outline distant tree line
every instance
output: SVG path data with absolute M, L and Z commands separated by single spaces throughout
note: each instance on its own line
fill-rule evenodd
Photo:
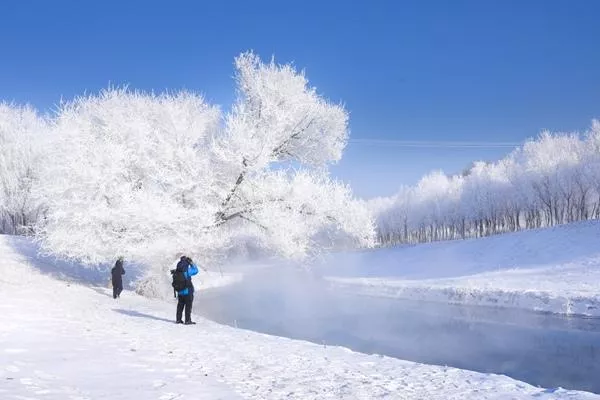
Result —
M 391 245 L 403 243 L 419 243 L 443 240 L 474 238 L 507 232 L 551 226 L 600 217 L 600 121 L 593 121 L 591 128 L 583 134 L 542 132 L 536 139 L 530 140 L 503 159 L 492 163 L 476 162 L 460 175 L 448 176 L 440 172 L 435 172 L 423 177 L 417 185 L 403 188 L 392 198 L 379 198 L 369 201 L 375 215 L 378 238 L 383 245 Z

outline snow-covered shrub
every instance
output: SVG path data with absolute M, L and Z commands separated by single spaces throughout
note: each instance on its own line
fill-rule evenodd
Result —
M 40 204 L 32 195 L 32 188 L 37 184 L 39 168 L 39 157 L 42 150 L 42 141 L 48 130 L 48 125 L 46 120 L 37 114 L 35 110 L 28 106 L 18 106 L 0 103 L 0 233 L 29 233 L 33 225 L 37 220 L 41 212 Z

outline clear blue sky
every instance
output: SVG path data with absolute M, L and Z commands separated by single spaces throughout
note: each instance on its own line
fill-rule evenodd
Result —
M 293 61 L 307 72 L 309 79 L 327 98 L 344 102 L 351 113 L 352 139 L 419 141 L 519 142 L 545 128 L 556 130 L 586 129 L 592 118 L 600 117 L 600 0 L 555 1 L 551 0 L 297 1 L 122 1 L 4 0 L 0 6 L 0 99 L 30 103 L 45 111 L 64 98 L 106 87 L 109 83 L 154 90 L 187 88 L 200 91 L 211 101 L 227 106 L 233 98 L 232 59 L 240 52 L 251 48 L 265 58 L 274 55 L 279 62 Z M 426 172 L 437 168 L 456 173 L 474 159 L 494 160 L 510 149 L 490 146 L 432 148 L 358 142 L 351 142 L 341 163 L 332 169 L 335 176 L 350 182 L 359 196 L 392 195 L 401 184 L 412 184 Z

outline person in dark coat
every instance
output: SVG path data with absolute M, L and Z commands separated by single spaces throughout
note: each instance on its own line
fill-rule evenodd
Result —
M 125 272 L 123 265 L 123 257 L 119 257 L 111 271 L 112 278 L 113 296 L 114 300 L 119 297 L 123 289 L 123 281 L 122 276 Z
M 178 300 L 176 314 L 176 323 L 194 324 L 196 323 L 191 320 L 192 305 L 194 296 L 194 288 L 191 277 L 198 273 L 198 268 L 189 257 L 182 256 L 176 267 L 176 272 L 183 272 L 184 275 L 187 281 L 185 289 L 177 292 Z M 185 309 L 185 323 L 182 319 L 182 315 Z

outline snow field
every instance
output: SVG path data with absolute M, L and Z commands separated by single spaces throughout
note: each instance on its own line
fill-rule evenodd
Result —
M 600 397 L 589 393 L 557 389 L 545 390 L 502 376 L 420 364 L 384 357 L 356 353 L 343 348 L 324 346 L 245 331 L 217 324 L 197 317 L 198 326 L 182 326 L 173 324 L 174 303 L 145 299 L 126 290 L 118 301 L 113 300 L 107 288 L 85 286 L 64 282 L 39 273 L 7 245 L 6 237 L 0 237 L 0 290 L 4 298 L 0 307 L 0 398 L 5 399 L 216 399 L 459 399 L 551 398 L 591 399 Z

